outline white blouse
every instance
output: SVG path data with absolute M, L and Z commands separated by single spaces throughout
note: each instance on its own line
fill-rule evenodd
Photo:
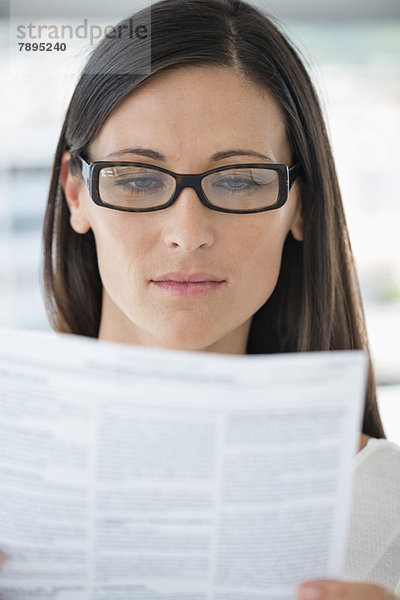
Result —
M 382 586 L 394 593 L 400 594 L 400 446 L 388 440 L 371 438 L 360 452 L 354 457 L 354 482 L 349 534 L 344 580 L 374 583 Z

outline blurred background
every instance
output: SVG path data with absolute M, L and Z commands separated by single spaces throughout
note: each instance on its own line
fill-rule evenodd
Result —
M 372 353 L 378 380 L 378 402 L 388 438 L 400 444 L 400 189 L 399 181 L 400 141 L 400 0 L 301 0 L 256 0 L 255 4 L 275 17 L 301 54 L 312 76 L 322 103 L 334 152 L 352 244 L 359 275 Z M 45 206 L 52 160 L 65 112 L 82 64 L 92 47 L 91 40 L 57 40 L 67 42 L 68 52 L 53 53 L 52 61 L 46 63 L 42 53 L 18 50 L 15 26 L 39 17 L 41 22 L 78 25 L 87 19 L 89 23 L 105 26 L 148 4 L 143 1 L 114 0 L 110 3 L 85 0 L 27 2 L 23 0 L 0 1 L 0 63 L 4 86 L 0 98 L 0 325 L 32 329 L 49 329 L 38 284 L 41 246 L 41 226 Z

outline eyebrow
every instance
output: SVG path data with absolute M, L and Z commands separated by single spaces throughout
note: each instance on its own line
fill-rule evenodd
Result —
M 166 156 L 161 153 L 151 149 L 140 147 L 135 148 L 125 148 L 109 154 L 104 158 L 118 157 L 125 154 L 135 154 L 160 161 L 166 161 Z M 214 153 L 210 158 L 214 162 L 237 155 L 251 156 L 263 159 L 269 162 L 274 162 L 273 159 L 261 153 L 252 150 L 244 149 L 232 149 Z

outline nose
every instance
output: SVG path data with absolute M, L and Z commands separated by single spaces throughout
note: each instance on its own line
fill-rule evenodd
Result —
M 213 213 L 216 213 L 203 205 L 195 190 L 190 188 L 184 188 L 172 206 L 165 210 L 167 220 L 163 229 L 163 241 L 169 247 L 178 247 L 187 252 L 192 252 L 198 248 L 206 248 L 211 246 L 215 242 L 215 237 Z

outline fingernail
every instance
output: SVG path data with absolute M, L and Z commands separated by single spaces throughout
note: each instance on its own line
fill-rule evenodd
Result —
M 321 587 L 317 584 L 311 584 L 304 586 L 300 588 L 299 587 L 298 600 L 319 600 L 322 596 L 322 592 Z

